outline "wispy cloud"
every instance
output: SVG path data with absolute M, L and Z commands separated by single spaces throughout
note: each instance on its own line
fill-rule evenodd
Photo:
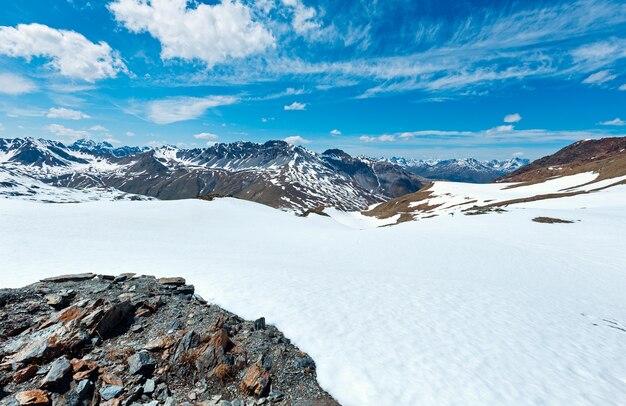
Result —
M 74 120 L 89 119 L 90 116 L 80 111 L 64 108 L 50 108 L 46 116 L 47 118 L 58 119 Z
M 623 120 L 619 118 L 615 118 L 615 119 L 607 121 L 600 122 L 599 124 L 605 126 L 626 126 L 626 122 Z
M 606 83 L 616 79 L 617 75 L 608 70 L 604 70 L 592 74 L 583 80 L 583 83 L 587 84 L 598 85 Z
M 176 122 L 196 119 L 200 117 L 209 109 L 233 104 L 238 102 L 238 98 L 234 96 L 208 96 L 203 98 L 191 97 L 174 97 L 143 103 L 136 104 L 126 111 L 132 114 L 145 115 L 147 119 L 157 124 L 168 124 Z
M 13 95 L 20 95 L 34 92 L 39 89 L 36 84 L 32 81 L 22 76 L 10 73 L 0 73 L 0 94 Z
M 330 131 L 330 134 L 333 135 L 337 136 L 342 134 L 342 132 L 341 131 L 337 129 L 334 129 Z
M 92 136 L 88 131 L 71 129 L 59 124 L 51 124 L 45 127 L 45 129 L 48 132 L 54 135 L 63 139 L 70 140 L 74 141 L 83 138 L 89 138 Z

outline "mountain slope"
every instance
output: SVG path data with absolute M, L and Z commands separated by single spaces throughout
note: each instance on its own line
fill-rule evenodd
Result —
M 601 180 L 620 176 L 626 174 L 626 137 L 613 137 L 596 140 L 583 140 L 568 146 L 551 155 L 539 159 L 499 179 L 498 182 L 536 182 L 556 176 L 564 176 L 591 171 L 599 174 Z
M 82 140 L 69 146 L 58 142 L 28 139 L 0 140 L 0 169 L 9 170 L 51 185 L 78 189 L 91 188 L 114 188 L 123 192 L 171 200 L 197 197 L 210 194 L 228 195 L 261 203 L 281 209 L 303 210 L 321 206 L 334 207 L 344 210 L 358 210 L 393 197 L 419 190 L 425 183 L 424 179 L 390 163 L 351 157 L 340 149 L 318 154 L 298 146 L 293 146 L 281 141 L 272 141 L 262 144 L 247 142 L 221 144 L 201 149 L 179 149 L 167 146 L 149 150 L 130 147 L 114 148 L 109 144 Z
M 457 213 L 474 214 L 482 214 L 492 211 L 501 212 L 506 207 L 535 201 L 564 198 L 601 191 L 617 185 L 626 183 L 626 142 L 626 138 L 608 138 L 595 141 L 579 141 L 551 155 L 540 159 L 514 172 L 509 176 L 499 179 L 497 183 L 480 185 L 467 183 L 433 182 L 419 191 L 384 202 L 365 212 L 365 215 L 381 219 L 394 219 L 399 222 Z

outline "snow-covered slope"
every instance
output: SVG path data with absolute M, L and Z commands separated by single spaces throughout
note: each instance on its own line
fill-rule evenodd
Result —
M 604 178 L 597 173 L 591 172 L 583 172 L 574 175 L 555 177 L 536 183 L 505 183 L 477 184 L 454 182 L 435 182 L 415 193 L 406 195 L 372 207 L 364 214 L 381 219 L 397 218 L 399 222 L 429 218 L 442 215 L 461 213 L 470 214 L 481 214 L 491 210 L 499 211 L 531 201 L 540 200 L 556 200 L 560 202 L 566 201 L 579 194 L 594 193 L 626 182 L 626 175 L 619 176 L 612 178 Z
M 0 199 L 0 272 L 4 286 L 22 286 L 47 276 L 71 272 L 133 272 L 186 277 L 201 295 L 249 319 L 264 316 L 316 359 L 320 384 L 344 405 L 626 405 L 626 239 L 626 186 L 616 186 L 595 193 L 512 205 L 506 213 L 477 216 L 444 216 L 382 228 L 358 229 L 376 219 L 354 220 L 312 215 L 303 219 L 260 205 L 235 199 L 132 202 L 96 202 L 72 205 L 53 205 Z M 573 220 L 573 224 L 541 224 L 530 221 L 538 215 Z

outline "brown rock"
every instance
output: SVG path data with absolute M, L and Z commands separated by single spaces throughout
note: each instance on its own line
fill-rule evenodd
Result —
M 93 377 L 97 374 L 98 370 L 98 365 L 94 361 L 81 359 L 82 360 L 73 359 L 71 362 L 73 369 L 73 379 L 78 382 L 84 379 Z
M 16 383 L 22 383 L 28 380 L 34 376 L 38 370 L 38 367 L 34 365 L 30 365 L 16 372 L 13 376 L 13 381 Z
M 143 348 L 149 351 L 158 351 L 171 348 L 176 341 L 174 337 L 170 336 L 163 336 L 150 340 Z
M 101 376 L 102 381 L 110 385 L 117 386 L 123 386 L 123 383 L 121 377 L 113 373 L 106 373 Z
M 136 318 L 145 317 L 149 317 L 152 313 L 152 311 L 151 310 L 144 307 L 138 309 L 137 310 L 134 315 L 135 315 Z
M 18 392 L 15 396 L 15 398 L 20 405 L 29 405 L 42 406 L 50 404 L 50 399 L 47 391 L 41 390 L 31 390 L 27 391 Z
M 217 347 L 221 347 L 224 351 L 228 351 L 231 347 L 232 349 L 233 344 L 229 337 L 227 333 L 224 329 L 222 329 L 215 333 L 211 339 L 211 343 Z
M 266 395 L 269 391 L 271 381 L 271 377 L 269 373 L 256 365 L 252 365 L 247 371 L 243 379 L 240 384 L 240 389 L 245 393 L 252 396 L 261 397 Z
M 64 275 L 43 279 L 42 278 L 41 282 L 48 282 L 57 283 L 77 281 L 81 281 L 93 279 L 96 275 L 92 273 L 81 273 L 83 274 Z
M 183 286 L 186 284 L 186 280 L 184 278 L 180 277 L 167 277 L 163 278 L 159 278 L 157 281 L 161 284 L 166 285 Z

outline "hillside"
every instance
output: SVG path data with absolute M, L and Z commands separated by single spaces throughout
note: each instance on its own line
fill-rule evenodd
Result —
M 498 182 L 535 182 L 558 176 L 566 176 L 586 172 L 593 172 L 599 174 L 598 180 L 618 177 L 626 174 L 626 137 L 613 137 L 596 140 L 583 140 L 568 146 L 551 155 L 539 159 L 499 179 Z
M 497 183 L 480 185 L 467 183 L 433 182 L 416 192 L 402 196 L 374 206 L 363 212 L 364 215 L 382 219 L 392 219 L 401 222 L 455 213 L 472 214 L 481 214 L 493 211 L 501 211 L 510 206 L 533 201 L 551 199 L 565 199 L 576 195 L 594 193 L 626 182 L 626 138 L 607 138 L 595 141 L 580 141 L 565 148 L 552 155 L 539 159 L 498 180 Z

